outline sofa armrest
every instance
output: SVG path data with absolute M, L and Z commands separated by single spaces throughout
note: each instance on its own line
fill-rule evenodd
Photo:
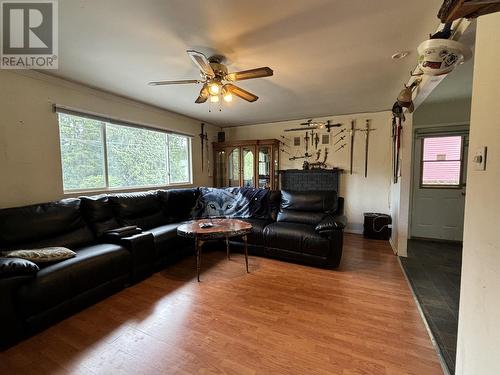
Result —
M 346 227 L 347 223 L 347 219 L 345 215 L 327 215 L 320 223 L 316 225 L 315 230 L 318 233 L 326 232 L 334 230 L 342 230 Z
M 102 241 L 109 243 L 113 243 L 122 246 L 132 253 L 132 283 L 151 275 L 155 256 L 155 247 L 153 234 L 148 232 L 141 233 L 126 237 L 122 237 L 118 235 L 106 234 L 102 237 Z
M 30 261 L 18 258 L 0 258 L 0 299 L 1 303 L 0 314 L 0 320 L 2 323 L 2 332 L 0 335 L 0 349 L 6 348 L 23 338 L 26 333 L 26 329 L 23 322 L 19 316 L 14 301 L 14 296 L 19 286 L 24 283 L 36 277 L 39 267 L 34 263 Z
M 23 259 L 19 258 L 0 258 L 0 279 L 15 277 L 22 278 L 29 278 L 34 277 L 39 270 L 39 267 L 34 263 L 28 260 Z

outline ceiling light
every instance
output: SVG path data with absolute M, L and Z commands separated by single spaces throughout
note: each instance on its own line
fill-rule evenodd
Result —
M 392 55 L 391 58 L 394 60 L 399 60 L 403 59 L 409 55 L 411 53 L 408 51 L 401 51 Z
M 225 102 L 231 102 L 233 98 L 232 94 L 230 92 L 226 92 L 223 97 Z
M 220 91 L 220 86 L 218 82 L 212 82 L 208 84 L 208 89 L 211 95 L 218 95 Z
M 219 102 L 219 96 L 217 95 L 211 95 L 210 98 L 210 102 L 215 103 Z

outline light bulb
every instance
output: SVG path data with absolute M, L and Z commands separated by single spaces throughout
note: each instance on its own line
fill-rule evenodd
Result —
M 231 102 L 233 98 L 232 94 L 228 92 L 229 93 L 225 93 L 223 97 L 225 102 Z
M 211 95 L 218 95 L 220 91 L 220 88 L 218 83 L 216 82 L 210 83 L 208 89 Z
M 219 102 L 219 96 L 217 95 L 213 95 L 211 96 L 210 97 L 210 102 L 215 103 Z

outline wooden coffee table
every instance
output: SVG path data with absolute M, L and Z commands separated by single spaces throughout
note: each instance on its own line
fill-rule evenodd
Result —
M 181 225 L 177 229 L 177 234 L 180 236 L 192 238 L 195 240 L 197 271 L 197 280 L 200 281 L 201 253 L 201 246 L 207 241 L 220 239 L 224 238 L 226 242 L 226 246 L 227 258 L 230 259 L 229 238 L 234 237 L 242 237 L 244 244 L 244 249 L 246 268 L 248 274 L 248 259 L 247 238 L 247 234 L 251 233 L 252 229 L 252 225 L 244 221 L 236 219 L 201 219 L 199 220 L 194 220 Z M 203 228 L 199 225 L 205 223 L 211 223 L 212 227 Z

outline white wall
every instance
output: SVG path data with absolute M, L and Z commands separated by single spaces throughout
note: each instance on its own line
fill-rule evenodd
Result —
M 193 171 L 194 185 L 212 185 L 212 180 L 208 175 L 206 167 L 201 172 L 200 143 L 200 121 L 196 120 L 100 91 L 35 72 L 29 71 L 18 73 L 4 70 L 0 72 L 0 169 L 0 207 L 8 207 L 59 199 L 63 197 L 63 193 L 58 124 L 56 115 L 51 108 L 54 103 L 150 125 L 160 128 L 175 130 L 194 135 L 193 142 Z M 209 140 L 214 141 L 218 127 L 208 126 Z
M 397 184 L 391 184 L 391 215 L 393 219 L 392 237 L 390 242 L 394 252 L 401 256 L 407 257 L 407 248 L 408 230 L 410 203 L 410 191 L 411 187 L 412 171 L 413 127 L 413 116 L 409 113 L 405 113 L 406 120 L 403 124 L 401 136 L 399 158 L 400 170 Z
M 365 137 L 363 132 L 357 132 L 355 136 L 354 170 L 352 176 L 348 174 L 349 164 L 349 145 L 335 153 L 332 140 L 328 147 L 330 152 L 327 162 L 330 167 L 336 166 L 347 171 L 340 177 L 340 195 L 345 197 L 345 212 L 349 220 L 347 231 L 361 233 L 363 225 L 363 212 L 375 212 L 390 213 L 391 159 L 391 112 L 369 113 L 319 118 L 314 120 L 330 120 L 334 123 L 343 123 L 345 127 L 350 129 L 350 122 L 354 119 L 358 128 L 364 128 L 366 119 L 371 119 L 371 127 L 377 130 L 370 133 L 369 146 L 369 159 L 368 178 L 364 178 Z M 224 129 L 228 140 L 261 139 L 273 138 L 280 139 L 281 134 L 291 139 L 295 136 L 304 136 L 304 132 L 284 132 L 284 129 L 300 127 L 300 123 L 307 120 L 300 120 L 244 126 Z M 280 152 L 281 169 L 302 168 L 303 159 L 289 161 L 290 155 Z M 292 142 L 285 141 L 292 146 L 284 148 L 293 155 L 304 154 L 303 138 L 300 147 L 294 147 Z M 335 148 L 344 143 L 349 144 L 349 134 L 345 132 L 346 137 L 344 141 L 338 144 Z M 336 133 L 339 128 L 332 128 L 330 135 Z M 321 130 L 319 134 L 327 134 L 326 130 Z M 319 145 L 320 149 L 326 146 Z M 309 160 L 314 161 L 315 157 Z
M 500 177 L 500 108 L 497 90 L 500 86 L 500 73 L 498 67 L 500 56 L 500 12 L 478 18 L 477 30 L 469 148 L 472 154 L 478 147 L 488 146 L 487 171 L 475 171 L 469 156 L 468 181 L 466 204 L 463 255 L 456 372 L 457 375 L 481 375 L 500 374 L 500 275 L 500 240 L 498 234 L 500 219 L 500 197 L 499 193 Z
M 470 120 L 471 98 L 461 98 L 453 100 L 427 103 L 425 102 L 413 113 L 413 127 L 416 128 L 462 124 L 468 124 Z M 448 79 L 453 79 L 453 75 L 441 82 L 441 85 L 446 84 Z

